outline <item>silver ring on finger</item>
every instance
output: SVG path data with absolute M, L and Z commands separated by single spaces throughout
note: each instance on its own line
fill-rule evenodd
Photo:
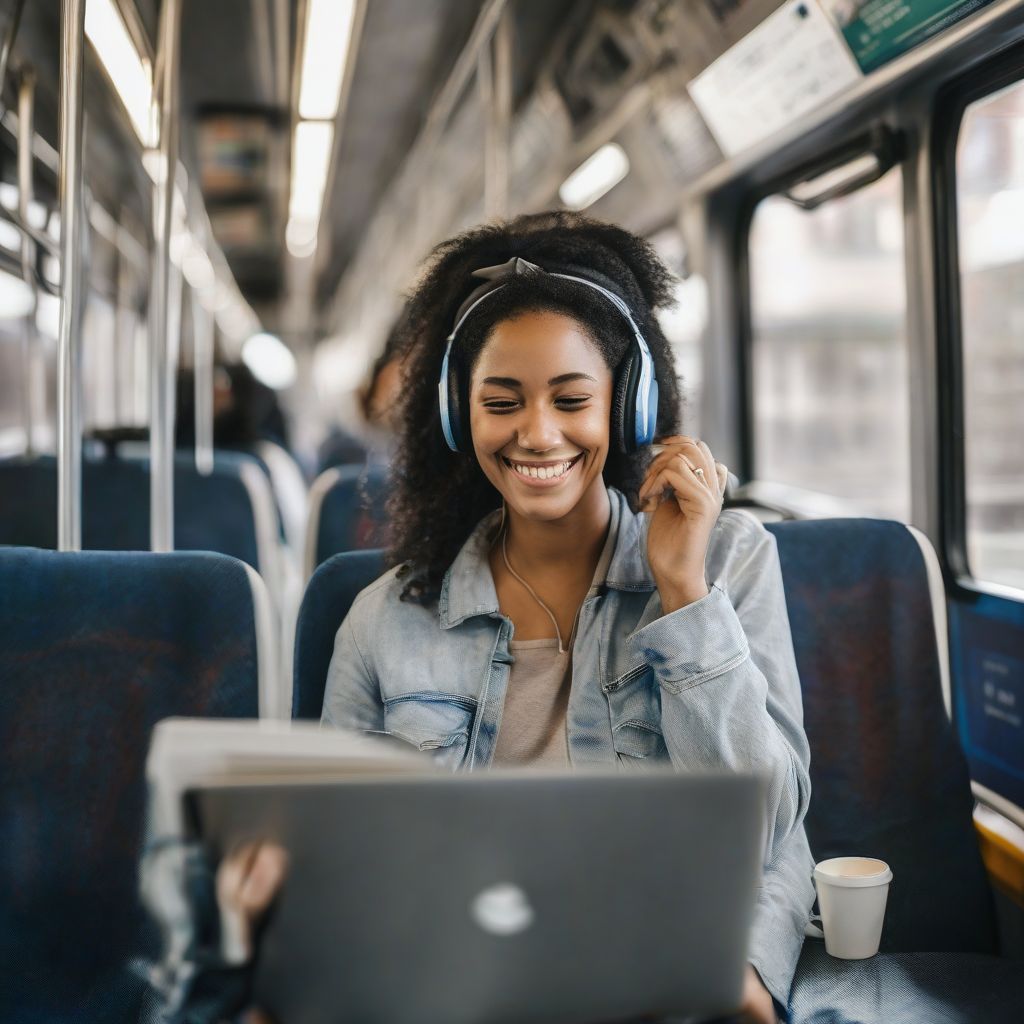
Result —
M 699 467 L 693 469 L 694 475 L 699 478 L 702 483 L 706 482 L 703 468 Z

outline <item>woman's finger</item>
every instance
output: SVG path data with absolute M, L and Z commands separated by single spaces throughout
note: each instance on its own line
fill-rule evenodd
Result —
M 708 496 L 708 489 L 689 468 L 683 467 L 677 468 L 673 466 L 662 470 L 650 483 L 645 500 L 641 503 L 641 508 L 646 511 L 651 511 L 664 499 L 670 496 L 680 504 L 681 509 L 686 502 L 705 502 Z
M 717 464 L 709 447 L 705 442 L 701 440 L 697 443 L 701 454 L 703 467 L 711 489 L 719 494 L 721 489 L 717 487 Z
M 653 490 L 653 481 L 665 470 L 674 465 L 684 465 L 691 473 L 700 468 L 699 464 L 680 449 L 673 449 L 657 459 L 648 469 L 647 473 L 638 493 L 638 498 L 642 499 Z M 695 475 L 695 479 L 699 480 L 699 476 Z
M 694 442 L 676 445 L 668 446 L 648 464 L 646 472 L 648 476 L 670 464 L 682 455 L 695 468 L 702 465 L 703 457 L 699 447 Z
M 716 462 L 715 467 L 719 485 L 719 494 L 724 495 L 728 482 L 728 477 L 729 471 L 727 466 L 721 463 Z

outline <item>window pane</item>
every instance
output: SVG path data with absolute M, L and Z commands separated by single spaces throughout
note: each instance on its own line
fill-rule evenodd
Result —
M 686 246 L 682 235 L 674 227 L 659 232 L 648 239 L 660 257 L 679 279 L 675 291 L 676 306 L 658 313 L 659 325 L 672 348 L 682 401 L 681 422 L 683 433 L 699 437 L 701 432 L 701 395 L 703 380 L 703 342 L 708 320 L 708 301 L 706 280 L 701 274 L 687 271 Z
M 901 178 L 893 169 L 876 183 L 808 212 L 779 196 L 765 198 L 756 209 L 750 233 L 754 457 L 755 477 L 833 496 L 836 512 L 910 518 L 909 421 Z
M 957 156 L 957 189 L 963 349 L 967 529 L 967 557 L 974 577 L 1024 589 L 1024 298 L 1024 83 L 1019 83 L 969 106 L 962 123 Z

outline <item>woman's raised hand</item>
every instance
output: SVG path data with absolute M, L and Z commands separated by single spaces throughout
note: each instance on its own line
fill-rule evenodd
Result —
M 715 461 L 709 448 L 704 442 L 685 436 L 672 436 L 658 441 L 659 452 L 652 462 L 639 492 L 640 509 L 652 513 L 648 539 L 648 559 L 666 614 L 708 595 L 705 577 L 705 559 L 710 536 L 721 509 L 728 469 Z

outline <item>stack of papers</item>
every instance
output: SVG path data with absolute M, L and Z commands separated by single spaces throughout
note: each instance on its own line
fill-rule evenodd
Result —
M 387 737 L 377 738 L 335 729 L 322 729 L 318 723 L 256 720 L 167 718 L 156 725 L 147 761 L 146 774 L 151 793 L 152 823 L 156 835 L 181 837 L 184 833 L 183 797 L 189 790 L 219 786 L 295 782 L 338 782 L 356 776 L 432 772 L 431 760 Z

